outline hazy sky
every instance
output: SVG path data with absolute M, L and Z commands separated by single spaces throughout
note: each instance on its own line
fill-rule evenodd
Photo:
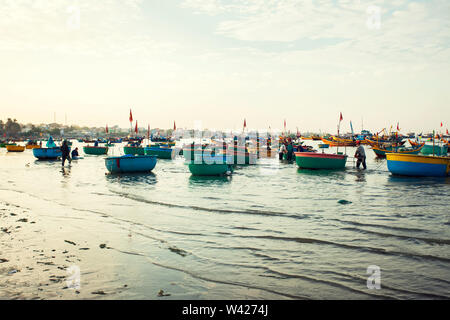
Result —
M 178 127 L 192 127 L 195 120 L 201 120 L 205 128 L 241 128 L 245 117 L 250 128 L 282 128 L 284 118 L 290 130 L 336 131 L 339 112 L 343 113 L 342 131 L 348 131 L 351 119 L 355 130 L 360 130 L 362 117 L 366 128 L 378 130 L 400 122 L 401 132 L 439 129 L 441 120 L 450 130 L 450 0 L 440 0 L 220 0 L 0 0 L 0 119 L 15 117 L 21 122 L 52 122 L 56 111 L 56 121 L 64 124 L 66 113 L 69 124 L 127 126 L 130 107 L 140 126 L 171 128 L 175 119 Z

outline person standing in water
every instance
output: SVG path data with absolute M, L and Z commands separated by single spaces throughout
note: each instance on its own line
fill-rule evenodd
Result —
M 293 152 L 293 146 L 292 141 L 289 141 L 289 143 L 287 147 L 287 160 L 290 161 L 292 160 Z
M 360 169 L 359 168 L 362 162 L 362 164 L 364 169 L 367 169 L 366 162 L 366 157 L 364 148 L 361 144 L 360 141 L 357 141 L 357 146 L 358 146 L 355 153 L 355 157 L 357 158 L 357 163 L 356 165 L 358 169 Z
M 64 140 L 61 147 L 62 157 L 62 166 L 64 166 L 66 160 L 68 160 L 70 165 L 71 161 L 70 154 L 70 151 L 67 140 Z

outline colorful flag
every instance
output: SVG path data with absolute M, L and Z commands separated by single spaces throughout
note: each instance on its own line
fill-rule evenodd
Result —
M 398 122 L 397 125 L 397 131 L 400 131 L 399 124 Z
M 246 128 L 246 119 L 244 117 L 244 123 L 243 127 Z
M 136 119 L 135 131 L 136 135 L 138 132 L 138 123 Z
M 174 120 L 174 125 L 173 129 L 175 132 L 176 128 L 176 124 Z
M 341 112 L 340 114 L 340 121 L 344 120 L 343 119 L 343 116 Z
M 443 127 L 443 124 L 442 121 L 440 126 Z
M 133 120 L 132 112 L 130 108 L 130 110 L 129 121 L 132 122 Z

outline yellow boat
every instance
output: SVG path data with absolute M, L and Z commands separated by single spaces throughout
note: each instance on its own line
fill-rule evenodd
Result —
M 25 149 L 29 149 L 40 148 L 40 145 L 35 145 L 32 144 L 24 146 L 27 148 Z
M 6 147 L 8 152 L 23 152 L 25 150 L 25 146 L 21 146 L 7 145 Z

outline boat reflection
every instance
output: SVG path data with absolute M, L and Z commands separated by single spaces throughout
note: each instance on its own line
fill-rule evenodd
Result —
M 191 175 L 189 178 L 189 186 L 196 187 L 198 187 L 207 186 L 207 187 L 224 185 L 230 183 L 232 179 L 232 176 L 197 176 Z
M 142 173 L 136 172 L 138 173 L 132 173 L 110 174 L 105 174 L 107 181 L 111 183 L 116 183 L 124 185 L 128 185 L 132 186 L 136 184 L 148 184 L 153 185 L 157 183 L 157 177 L 155 173 L 151 172 L 146 173 Z

